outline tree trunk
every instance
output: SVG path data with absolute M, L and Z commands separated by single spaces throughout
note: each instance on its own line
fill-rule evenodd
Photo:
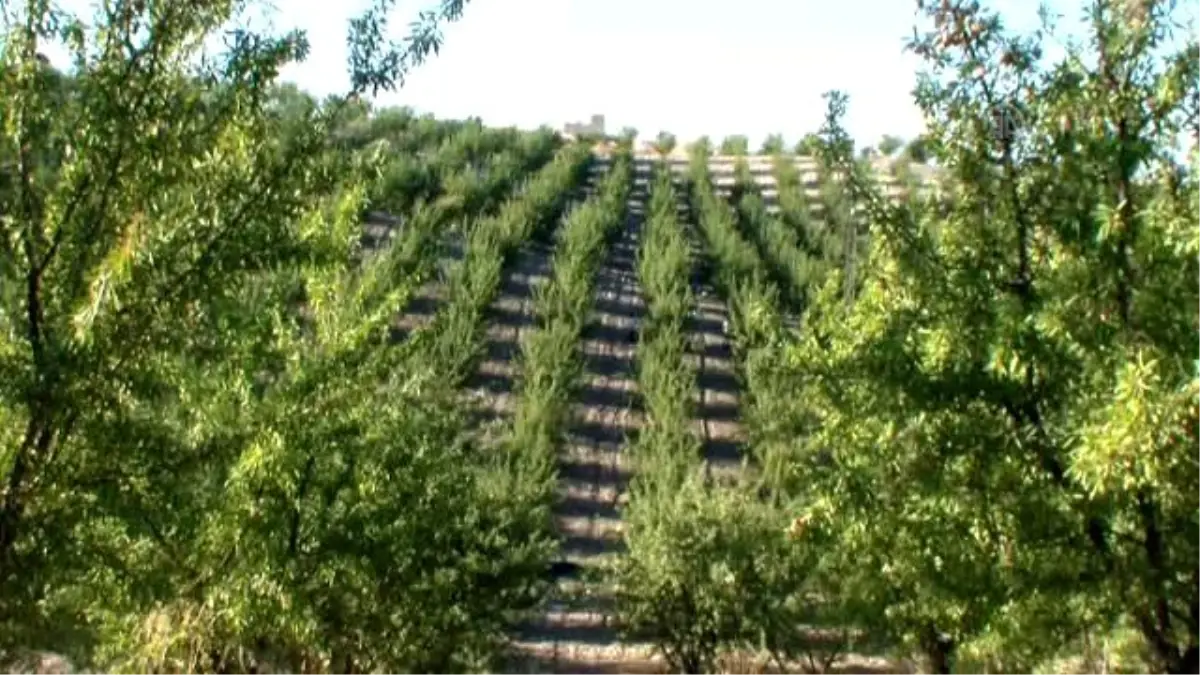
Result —
M 947 675 L 952 672 L 953 657 L 956 645 L 953 639 L 932 627 L 927 630 L 922 642 L 922 646 L 929 663 L 929 672 L 938 675 Z
M 1195 674 L 1200 672 L 1200 650 L 1195 646 L 1191 646 L 1180 652 L 1176 652 L 1167 656 L 1163 661 L 1163 666 L 1162 671 L 1171 675 Z

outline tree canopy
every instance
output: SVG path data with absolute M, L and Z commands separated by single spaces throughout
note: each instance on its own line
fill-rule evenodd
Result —
M 444 670 L 484 668 L 508 611 L 533 600 L 546 550 L 532 491 L 470 450 L 448 391 L 417 385 L 419 375 L 388 342 L 390 318 L 429 274 L 429 237 L 470 212 L 487 165 L 496 162 L 505 186 L 547 158 L 554 136 L 484 133 L 477 121 L 447 125 L 400 110 L 373 115 L 366 97 L 395 86 L 439 44 L 438 24 L 459 18 L 464 2 L 448 2 L 421 16 L 408 40 L 384 40 L 389 1 L 371 7 L 350 26 L 350 91 L 322 102 L 276 80 L 282 66 L 306 54 L 304 35 L 224 30 L 242 8 L 230 3 L 117 1 L 102 6 L 92 21 L 33 2 L 4 35 L 0 84 L 4 129 L 0 144 L 0 449 L 4 480 L 0 503 L 0 654 L 6 661 L 17 647 L 48 646 L 80 662 L 134 670 Z M 446 164 L 424 206 L 412 204 L 402 232 L 376 256 L 362 257 L 360 215 L 368 198 L 386 200 L 397 188 L 392 157 L 440 150 Z M 41 44 L 55 39 L 68 45 L 73 66 L 64 76 L 36 57 Z M 224 37 L 224 49 L 206 52 L 214 37 Z M 496 153 L 518 153 L 506 164 Z

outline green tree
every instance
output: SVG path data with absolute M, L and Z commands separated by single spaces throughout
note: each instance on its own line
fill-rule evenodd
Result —
M 438 24 L 461 16 L 462 0 L 423 15 L 411 39 L 396 45 L 383 39 L 390 1 L 375 5 L 350 25 L 351 92 L 316 105 L 285 139 L 278 102 L 301 97 L 273 87 L 279 69 L 307 53 L 303 33 L 228 32 L 225 52 L 200 59 L 202 46 L 238 17 L 228 2 L 106 2 L 87 31 L 78 17 L 32 2 L 2 40 L 0 159 L 11 168 L 0 196 L 0 659 L 5 662 L 20 645 L 49 646 L 105 670 L 438 670 L 482 668 L 508 612 L 533 598 L 540 558 L 530 537 L 543 526 L 526 491 L 465 446 L 452 398 L 433 389 L 416 390 L 387 340 L 389 318 L 422 280 L 412 272 L 422 214 L 407 228 L 414 236 L 361 264 L 355 263 L 361 200 L 382 165 L 374 155 L 345 152 L 330 141 L 361 100 L 395 86 L 439 44 Z M 66 42 L 75 64 L 75 93 L 65 103 L 49 85 L 37 48 L 56 39 Z
M 826 161 L 851 176 L 848 188 L 873 222 L 871 247 L 854 304 L 845 307 L 834 279 L 822 289 L 819 316 L 790 355 L 802 439 L 791 447 L 791 490 L 806 495 L 812 526 L 837 538 L 826 554 L 843 578 L 846 604 L 865 608 L 860 619 L 924 652 L 933 668 L 1032 670 L 1075 649 L 1090 635 L 1138 634 L 1146 661 L 1125 667 L 1179 673 L 1197 671 L 1200 506 L 1196 470 L 1198 376 L 1194 347 L 1200 315 L 1197 149 L 1184 164 L 1174 148 L 1195 123 L 1200 49 L 1193 38 L 1173 52 L 1164 41 L 1172 24 L 1171 3 L 1100 0 L 1092 5 L 1089 50 L 1042 68 L 1037 41 L 1005 34 L 998 17 L 972 2 L 940 2 L 924 10 L 936 30 L 911 45 L 932 67 L 916 96 L 931 124 L 930 147 L 954 186 L 953 201 L 888 203 L 852 159 L 852 145 L 839 124 L 845 100 L 833 96 L 826 140 Z M 993 125 L 995 110 L 1012 110 L 1023 127 Z
M 719 154 L 725 155 L 742 156 L 749 154 L 749 142 L 747 137 L 743 135 L 731 135 L 722 140 L 720 147 Z
M 657 137 L 654 146 L 656 152 L 664 158 L 672 153 L 676 147 L 677 143 L 676 137 L 672 134 L 666 131 L 661 131 Z
M 926 135 L 921 135 L 908 142 L 903 151 L 904 155 L 914 163 L 923 164 L 927 163 L 930 155 L 929 141 Z
M 770 134 L 765 139 L 761 147 L 760 154 L 765 155 L 777 155 L 786 152 L 786 144 L 782 134 Z
M 810 157 L 815 157 L 819 155 L 821 144 L 821 140 L 818 134 L 812 133 L 808 133 L 798 142 L 795 148 L 795 154 Z
M 317 109 L 317 102 L 314 97 L 301 90 L 293 83 L 283 83 L 272 88 L 272 99 L 273 107 L 284 120 L 298 120 L 305 119 Z
M 891 157 L 905 145 L 904 140 L 898 136 L 884 135 L 878 144 L 877 149 L 885 156 Z

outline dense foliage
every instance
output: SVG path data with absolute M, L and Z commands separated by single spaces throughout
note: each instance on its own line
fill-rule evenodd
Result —
M 1193 41 L 1178 52 L 1166 50 L 1170 3 L 1096 2 L 1090 51 L 1044 69 L 1035 42 L 1006 35 L 998 18 L 973 3 L 944 2 L 926 10 L 935 28 L 912 45 L 933 65 L 917 96 L 931 122 L 931 151 L 948 173 L 949 191 L 892 206 L 851 159 L 851 146 L 838 124 L 844 102 L 834 97 L 823 150 L 825 161 L 849 177 L 843 188 L 870 226 L 868 247 L 858 265 L 844 264 L 822 288 L 804 334 L 783 350 L 768 348 L 749 356 L 750 368 L 778 381 L 778 395 L 794 404 L 774 406 L 777 431 L 762 438 L 755 449 L 774 469 L 774 488 L 802 500 L 805 528 L 841 577 L 843 600 L 863 625 L 923 652 L 934 670 L 950 669 L 955 660 L 1007 671 L 1038 667 L 1097 642 L 1140 644 L 1142 651 L 1124 655 L 1155 671 L 1192 672 L 1198 668 L 1197 489 L 1197 189 L 1195 145 L 1184 165 L 1175 142 L 1196 129 L 1197 49 Z M 1024 126 L 994 122 L 995 110 L 1010 111 Z
M 8 19 L 0 60 L 0 665 L 31 649 L 51 649 L 90 669 L 142 671 L 457 671 L 494 669 L 511 627 L 549 597 L 556 465 L 583 376 L 581 345 L 602 260 L 629 220 L 636 130 L 628 127 L 589 196 L 582 189 L 600 160 L 586 143 L 562 144 L 554 132 L 488 128 L 478 119 L 447 121 L 368 103 L 439 47 L 438 24 L 459 18 L 466 0 L 443 0 L 398 44 L 384 38 L 391 0 L 380 0 L 350 25 L 350 91 L 321 101 L 277 80 L 280 69 L 307 54 L 305 37 L 236 29 L 248 3 L 110 0 L 88 21 L 36 1 Z M 713 185 L 710 139 L 697 140 L 681 183 L 667 164 L 677 139 L 661 132 L 636 264 L 645 305 L 635 357 L 643 424 L 626 448 L 637 470 L 623 514 L 627 551 L 611 569 L 623 635 L 655 644 L 675 671 L 710 672 L 736 651 L 763 654 L 780 669 L 828 670 L 844 656 L 920 657 L 928 670 L 1200 670 L 1200 364 L 1196 353 L 1200 322 L 1200 46 L 1171 33 L 1176 9 L 1170 0 L 1092 0 L 1089 40 L 1046 64 L 1043 32 L 1018 37 L 974 0 L 917 2 L 926 24 L 909 46 L 928 63 L 916 93 L 929 129 L 908 143 L 889 135 L 880 143 L 904 189 L 888 192 L 841 127 L 847 100 L 831 93 L 826 126 L 794 147 L 815 165 L 813 189 L 778 134 L 764 141 L 779 195 L 774 210 L 751 173 L 745 136 L 726 137 L 717 154 L 740 156 L 728 199 Z M 529 243 L 553 246 L 551 275 L 533 291 L 534 325 L 522 331 L 511 415 L 494 443 L 464 413 L 463 385 L 486 354 L 488 307 L 501 293 L 505 272 Z M 736 482 L 707 471 L 697 427 L 700 347 L 689 341 L 697 277 L 714 286 L 726 308 L 746 462 Z M 402 337 L 391 325 L 428 283 L 442 292 L 432 320 Z M 50 41 L 66 44 L 72 67 L 56 71 L 38 52 Z M 941 172 L 932 188 L 915 168 L 929 159 Z M 391 227 L 385 236 L 363 236 L 363 219 Z M 441 264 L 449 246 L 461 246 L 461 260 Z
M 625 224 L 626 199 L 631 186 L 632 170 L 631 147 L 624 143 L 612 160 L 596 195 L 570 211 L 559 230 L 552 262 L 553 276 L 543 285 L 538 286 L 534 296 L 539 326 L 523 340 L 520 361 L 519 402 L 507 443 L 509 455 L 520 460 L 526 472 L 545 481 L 546 507 L 550 505 L 555 464 L 569 417 L 570 402 L 583 380 L 583 358 L 580 341 L 593 303 L 596 273 L 610 244 Z
M 722 652 L 764 650 L 781 663 L 804 655 L 809 668 L 826 669 L 844 652 L 882 641 L 896 657 L 919 653 L 932 671 L 1058 669 L 1196 672 L 1200 613 L 1197 395 L 1198 265 L 1200 242 L 1197 171 L 1198 51 L 1194 40 L 1170 47 L 1171 3 L 1102 0 L 1090 9 L 1091 41 L 1057 64 L 1043 66 L 1036 37 L 1015 37 L 977 3 L 945 1 L 924 10 L 933 28 L 911 46 L 931 63 L 917 95 L 932 126 L 916 143 L 944 169 L 941 190 L 905 191 L 895 204 L 860 161 L 840 124 L 845 99 L 835 94 L 823 136 L 802 141 L 800 151 L 817 156 L 820 188 L 816 203 L 799 195 L 801 180 L 788 159 L 779 161 L 780 213 L 769 215 L 743 167 L 728 206 L 716 197 L 706 170 L 708 146 L 697 145 L 690 179 L 693 212 L 717 287 L 729 306 L 743 392 L 742 413 L 766 499 L 752 504 L 718 485 L 681 481 L 634 493 L 627 601 L 623 610 L 638 634 L 654 639 L 676 669 L 711 670 Z M 670 461 L 660 458 L 643 482 L 656 484 Z M 780 512 L 793 515 L 780 551 Z M 798 312 L 804 319 L 800 332 L 783 328 Z M 1185 162 L 1177 146 L 1181 137 L 1192 142 Z
M 727 155 L 743 156 L 749 154 L 749 141 L 747 137 L 743 135 L 732 135 L 723 139 L 720 145 L 720 154 Z
M 34 2 L 5 36 L 0 93 L 4 112 L 0 300 L 0 437 L 4 482 L 0 519 L 0 656 L 11 659 L 17 647 L 54 648 L 79 662 L 131 670 L 446 670 L 481 667 L 494 652 L 511 611 L 534 603 L 545 560 L 543 503 L 468 446 L 451 384 L 430 387 L 423 360 L 389 344 L 389 322 L 431 273 L 441 238 L 455 227 L 525 237 L 528 222 L 551 222 L 585 162 L 581 151 L 551 165 L 493 220 L 480 220 L 554 152 L 554 135 L 485 130 L 475 121 L 447 125 L 363 106 L 360 96 L 394 84 L 437 44 L 436 22 L 457 19 L 463 3 L 450 1 L 421 20 L 409 41 L 391 46 L 380 41 L 388 4 L 374 7 L 354 24 L 351 39 L 353 92 L 318 103 L 300 92 L 271 85 L 282 65 L 305 54 L 304 36 L 233 32 L 220 54 L 202 46 L 244 8 L 230 3 L 114 3 L 89 23 Z M 363 256 L 360 219 L 369 201 L 405 214 L 383 248 Z M 72 50 L 72 72 L 59 74 L 37 57 L 39 43 L 57 38 Z

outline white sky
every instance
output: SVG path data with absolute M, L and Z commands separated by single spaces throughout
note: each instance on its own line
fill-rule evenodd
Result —
M 821 94 L 836 87 L 850 94 L 847 130 L 862 143 L 873 143 L 886 133 L 910 137 L 921 131 L 921 115 L 910 99 L 920 62 L 902 49 L 916 19 L 914 0 L 718 0 L 471 0 L 461 21 L 446 28 L 442 54 L 416 71 L 403 91 L 380 99 L 451 117 L 480 116 L 486 123 L 531 127 L 586 120 L 593 113 L 602 113 L 611 132 L 630 125 L 649 138 L 664 129 L 687 141 L 706 134 L 716 139 L 732 134 L 746 134 L 755 146 L 770 132 L 784 133 L 790 144 L 821 125 L 826 107 Z M 324 0 L 289 0 L 281 24 L 309 29 L 314 52 L 308 61 L 284 73 L 308 89 L 322 91 L 345 86 L 345 18 L 362 4 Z M 1036 25 L 1037 0 L 1009 0 L 998 3 L 1015 24 Z M 1079 16 L 1078 8 L 1066 7 L 1068 16 Z M 407 8 L 431 0 L 408 0 Z
M 920 62 L 902 49 L 915 21 L 915 0 L 754 0 L 691 2 L 680 0 L 470 0 L 462 20 L 446 28 L 443 52 L 418 69 L 401 92 L 380 97 L 380 104 L 402 104 L 443 117 L 480 116 L 487 124 L 533 127 L 585 120 L 593 113 L 604 113 L 610 131 L 633 125 L 646 138 L 666 129 L 685 141 L 701 136 L 748 135 L 753 146 L 771 132 L 783 133 L 790 144 L 821 125 L 824 113 L 823 92 L 837 87 L 851 96 L 846 128 L 861 144 L 875 143 L 885 132 L 910 138 L 921 130 L 921 115 L 910 99 Z M 284 78 L 319 96 L 347 89 L 345 37 L 348 19 L 366 6 L 364 0 L 276 0 L 275 27 L 306 29 L 313 49 L 306 62 L 285 69 Z M 984 4 L 999 9 L 1011 28 L 1030 29 L 1037 25 L 1038 0 L 989 0 Z M 401 0 L 393 23 L 398 37 L 415 11 L 433 6 L 437 0 Z M 1077 26 L 1085 0 L 1055 0 L 1050 7 L 1064 17 L 1062 28 Z M 77 9 L 92 3 L 87 0 L 63 0 L 62 5 Z

